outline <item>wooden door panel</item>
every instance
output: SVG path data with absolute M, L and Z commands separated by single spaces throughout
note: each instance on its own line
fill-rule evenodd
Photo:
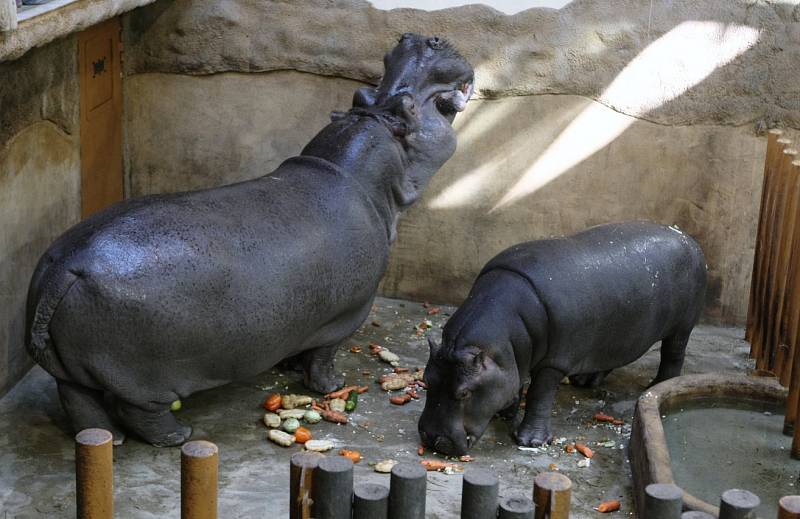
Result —
M 81 114 L 80 135 L 82 216 L 85 217 L 118 201 L 123 198 L 122 148 L 122 114 L 120 25 L 118 19 L 114 18 L 90 28 L 79 34 L 80 106 Z

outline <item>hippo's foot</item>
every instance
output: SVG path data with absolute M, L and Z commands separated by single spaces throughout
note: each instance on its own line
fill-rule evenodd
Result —
M 167 447 L 180 445 L 189 440 L 192 433 L 192 427 L 179 423 L 168 407 L 158 408 L 144 408 L 125 403 L 117 403 L 117 414 L 122 422 L 126 425 L 127 429 L 134 433 L 152 445 L 158 447 Z
M 303 361 L 304 383 L 306 387 L 323 394 L 329 393 L 343 386 L 344 384 L 344 376 L 335 371 L 334 360 L 335 354 L 338 348 L 338 345 L 314 348 L 303 353 Z
M 112 433 L 114 445 L 121 445 L 125 439 L 125 435 L 116 424 L 106 409 L 102 391 L 85 387 L 80 385 L 62 380 L 57 380 L 58 393 L 64 410 L 68 416 L 75 432 L 90 428 L 99 428 L 104 429 Z
M 553 436 L 549 425 L 541 426 L 532 426 L 528 425 L 523 422 L 516 430 L 514 436 L 518 446 L 539 447 L 552 442 Z

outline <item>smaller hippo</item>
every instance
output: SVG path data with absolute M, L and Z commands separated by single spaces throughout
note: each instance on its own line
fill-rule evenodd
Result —
M 482 269 L 467 298 L 444 327 L 441 347 L 429 339 L 431 351 L 425 374 L 429 390 L 418 428 L 424 445 L 446 454 L 463 455 L 484 432 L 492 417 L 499 412 L 506 417 L 516 416 L 524 381 L 531 376 L 524 417 L 514 433 L 518 444 L 537 447 L 552 440 L 550 420 L 551 410 L 559 383 L 567 375 L 576 386 L 596 386 L 614 369 L 629 364 L 645 354 L 654 343 L 661 341 L 661 362 L 653 384 L 680 375 L 688 339 L 702 312 L 706 285 L 706 264 L 702 250 L 692 238 L 676 228 L 645 222 L 629 222 L 596 226 L 572 236 L 521 243 L 501 252 Z

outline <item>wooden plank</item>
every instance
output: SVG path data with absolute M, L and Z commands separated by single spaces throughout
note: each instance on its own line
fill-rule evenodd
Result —
M 789 271 L 787 279 L 787 291 L 784 302 L 784 316 L 782 326 L 782 337 L 788 348 L 788 355 L 780 375 L 780 381 L 782 385 L 789 386 L 793 375 L 795 356 L 800 345 L 798 344 L 800 335 L 800 199 L 795 216 L 795 227 L 791 252 Z M 792 174 L 800 181 L 800 159 L 792 162 Z M 794 376 L 800 377 L 800 372 Z
M 80 119 L 81 195 L 82 214 L 84 218 L 122 199 L 123 194 L 122 143 L 122 100 L 120 26 L 118 18 L 113 18 L 79 33 Z

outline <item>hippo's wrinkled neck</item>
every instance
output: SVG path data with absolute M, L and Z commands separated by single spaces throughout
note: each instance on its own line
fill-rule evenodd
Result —
M 402 186 L 407 174 L 408 162 L 402 146 L 392 133 L 389 127 L 378 120 L 370 117 L 344 116 L 325 127 L 303 150 L 301 155 L 318 157 L 333 163 L 344 171 L 359 184 L 373 203 L 385 222 L 390 242 L 395 240 L 398 214 L 406 206 L 406 201 L 398 193 L 398 186 Z

